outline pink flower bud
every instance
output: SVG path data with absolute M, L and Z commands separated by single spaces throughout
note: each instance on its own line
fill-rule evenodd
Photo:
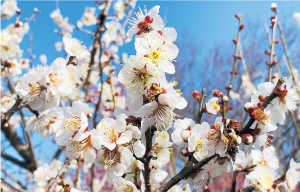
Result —
M 232 89 L 232 85 L 227 85 L 229 86 L 225 86 L 226 91 L 227 90 L 231 90 Z
M 253 143 L 253 136 L 250 134 L 244 134 L 240 137 L 242 137 L 242 140 L 245 145 L 249 145 L 249 144 Z
M 245 25 L 243 24 L 241 24 L 240 27 L 241 30 L 245 28 Z
M 219 90 L 213 90 L 213 96 L 218 97 L 220 97 L 221 93 Z
M 270 51 L 269 50 L 265 50 L 265 54 L 268 55 L 270 54 Z
M 240 15 L 239 14 L 235 14 L 235 17 L 238 19 L 240 19 Z
M 194 98 L 194 99 L 199 100 L 200 100 L 200 92 L 198 91 L 194 91 L 192 95 Z
M 233 42 L 235 45 L 237 42 L 237 41 L 234 37 Z
M 276 88 L 275 91 L 276 95 L 280 96 L 287 93 L 289 91 L 286 90 L 286 86 L 280 86 Z

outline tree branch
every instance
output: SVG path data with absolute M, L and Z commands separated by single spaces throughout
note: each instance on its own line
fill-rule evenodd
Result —
M 210 157 L 207 157 L 202 160 L 199 162 L 193 165 L 193 163 L 189 160 L 185 165 L 181 171 L 175 176 L 169 180 L 166 184 L 162 186 L 154 192 L 164 192 L 168 191 L 168 190 L 179 182 L 183 179 L 187 178 L 189 176 L 194 173 L 198 172 L 201 168 L 202 166 L 206 164 L 212 159 L 218 155 L 216 154 Z
M 275 93 L 275 89 L 280 86 L 284 83 L 284 80 L 283 79 L 279 79 L 275 87 L 270 95 L 267 99 L 262 105 L 263 108 L 266 108 L 271 101 L 277 97 L 277 95 Z M 245 126 L 240 132 L 239 135 L 241 135 L 248 132 L 251 126 L 255 121 L 256 120 L 252 117 L 251 117 Z

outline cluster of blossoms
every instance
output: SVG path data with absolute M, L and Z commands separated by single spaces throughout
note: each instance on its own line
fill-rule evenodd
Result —
M 300 171 L 296 170 L 300 168 L 300 163 L 296 163 L 292 158 L 290 162 L 289 168 L 286 172 L 284 179 L 279 175 L 277 176 L 278 171 L 279 167 L 279 161 L 275 153 L 275 148 L 272 146 L 262 147 L 262 150 L 258 150 L 254 149 L 251 150 L 245 154 L 242 150 L 238 152 L 235 163 L 236 170 L 249 169 L 248 175 L 247 173 L 244 183 L 244 187 L 254 186 L 256 191 L 274 191 L 278 192 L 287 191 L 293 191 L 297 185 L 298 179 L 300 175 Z
M 200 117 L 197 121 L 179 116 L 177 111 L 185 108 L 188 103 L 182 96 L 181 90 L 175 88 L 179 82 L 174 80 L 168 81 L 165 75 L 176 73 L 174 64 L 179 53 L 179 49 L 174 43 L 177 38 L 177 32 L 173 27 L 165 27 L 165 23 L 159 14 L 159 6 L 139 11 L 129 22 L 131 26 L 126 34 L 121 22 L 126 16 L 125 11 L 135 6 L 135 1 L 118 1 L 113 5 L 117 19 L 104 23 L 105 32 L 99 34 L 98 44 L 102 44 L 100 50 L 91 47 L 91 52 L 78 40 L 72 37 L 74 27 L 61 14 L 58 8 L 50 16 L 61 29 L 62 41 L 56 44 L 57 50 L 64 49 L 67 58 L 59 57 L 48 66 L 46 56 L 40 56 L 42 64 L 30 70 L 18 80 L 15 90 L 35 116 L 31 118 L 26 128 L 41 133 L 44 138 L 54 136 L 57 144 L 65 149 L 66 158 L 71 161 L 78 159 L 77 166 L 83 161 L 86 170 L 96 162 L 103 165 L 109 179 L 114 182 L 116 191 L 149 191 L 149 187 L 153 190 L 160 188 L 163 181 L 169 177 L 166 166 L 171 160 L 173 146 L 180 147 L 181 153 L 193 167 L 211 157 L 203 166 L 199 167 L 188 176 L 182 185 L 188 188 L 203 188 L 207 186 L 211 178 L 215 178 L 223 174 L 248 169 L 244 183 L 244 187 L 253 187 L 258 191 L 292 191 L 300 179 L 299 164 L 292 159 L 284 180 L 277 174 L 279 161 L 275 154 L 275 149 L 271 146 L 273 137 L 269 132 L 276 131 L 278 123 L 283 123 L 286 117 L 286 112 L 295 110 L 300 102 L 299 88 L 293 85 L 292 77 L 279 79 L 280 85 L 270 82 L 259 84 L 256 90 L 252 83 L 247 92 L 252 100 L 244 105 L 244 110 L 253 122 L 247 129 L 243 129 L 239 121 L 224 117 L 224 105 L 230 99 L 218 90 L 213 91 L 213 97 L 208 99 L 202 109 L 203 100 L 205 96 L 196 91 L 192 95 L 199 103 Z M 22 52 L 18 45 L 29 28 L 28 21 L 24 24 L 19 21 L 1 31 L 1 74 L 18 75 L 22 74 L 22 69 L 28 69 L 25 59 L 19 59 Z M 55 161 L 50 165 L 42 165 L 34 173 L 34 179 L 38 190 L 43 191 L 60 171 L 58 167 L 63 167 L 61 162 Z M 76 25 L 79 30 L 83 30 L 83 26 L 91 26 L 97 24 L 96 8 L 88 7 Z M 128 57 L 124 53 L 122 60 L 118 55 L 118 47 L 134 38 L 135 54 Z M 6 1 L 2 7 L 3 17 L 11 17 L 17 8 L 15 1 Z M 55 191 L 79 191 L 70 186 L 71 181 L 64 181 L 55 186 Z M 2 99 L 6 109 L 11 107 L 13 98 L 7 94 Z M 202 112 L 215 117 L 213 123 L 201 121 Z M 120 64 L 125 63 L 117 76 L 115 64 Z M 180 191 L 179 186 L 176 182 L 171 190 Z M 102 121 L 96 123 L 99 118 L 97 112 L 101 109 Z M 105 9 L 101 4 L 98 9 Z M 95 106 L 95 112 L 90 108 Z M 233 87 L 226 87 L 227 91 Z M 249 80 L 246 76 L 244 82 Z

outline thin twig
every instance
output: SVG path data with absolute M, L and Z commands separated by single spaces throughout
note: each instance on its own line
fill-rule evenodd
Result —
M 271 49 L 270 52 L 269 67 L 269 74 L 268 81 L 271 82 L 272 78 L 272 68 L 273 58 L 275 43 L 275 33 L 276 29 L 277 15 L 277 11 L 275 14 L 273 28 L 272 27 L 272 32 L 271 47 L 270 45 Z
M 48 191 L 51 192 L 52 192 L 54 188 L 56 183 L 58 180 L 60 176 L 61 175 L 65 172 L 70 164 L 70 160 L 68 159 L 66 159 L 65 163 L 64 163 L 54 179 L 48 188 Z
M 180 181 L 188 177 L 194 173 L 198 173 L 196 172 L 200 171 L 201 167 L 206 164 L 212 159 L 217 156 L 216 154 L 210 157 L 207 157 L 202 160 L 199 162 L 195 164 L 193 164 L 191 160 L 188 161 L 183 168 L 177 175 L 170 179 L 167 183 L 156 190 L 155 192 L 165 192 L 169 190 L 169 189 L 175 185 Z
M 222 106 L 222 114 L 224 119 L 226 119 L 226 114 L 227 112 L 230 99 L 230 93 L 231 89 L 230 86 L 232 86 L 234 77 L 235 75 L 236 65 L 238 58 L 237 59 L 239 41 L 240 37 L 240 33 L 243 28 L 241 27 L 242 25 L 241 23 L 242 15 L 240 15 L 239 20 L 239 27 L 236 41 L 235 45 L 235 49 L 233 67 L 231 73 L 230 84 L 229 82 L 227 93 L 228 101 L 226 102 L 226 106 L 224 103 Z
M 199 101 L 199 105 L 197 119 L 197 123 L 200 123 L 202 117 L 203 111 L 202 107 L 205 96 L 206 97 L 205 93 L 205 89 L 202 89 L 201 94 L 201 99 Z

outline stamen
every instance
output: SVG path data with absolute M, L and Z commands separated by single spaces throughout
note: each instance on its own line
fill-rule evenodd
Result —
M 174 121 L 176 116 L 177 116 L 170 107 L 162 105 L 159 105 L 156 110 L 155 110 L 153 115 L 154 115 L 155 120 L 156 124 L 156 128 L 160 131 L 165 131 L 165 129 L 169 127 Z
M 28 84 L 30 88 L 30 92 L 29 94 L 31 99 L 40 95 L 42 91 L 46 89 L 44 86 L 40 85 L 40 83 L 38 82 L 36 82 L 32 84 Z
M 71 116 L 74 118 L 64 119 L 65 122 L 64 129 L 68 129 L 74 131 L 78 131 L 80 129 L 81 125 L 81 118 L 78 116 L 71 113 Z
M 259 122 L 260 123 L 264 125 L 268 122 L 271 117 L 264 112 L 265 111 L 259 110 L 254 110 L 252 114 L 253 114 L 253 118 Z

